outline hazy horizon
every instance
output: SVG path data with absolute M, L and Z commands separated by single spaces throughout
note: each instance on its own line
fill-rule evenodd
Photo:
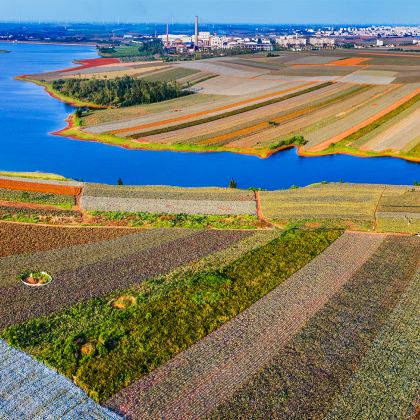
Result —
M 137 24 L 164 23 L 168 22 L 187 24 L 192 22 L 195 15 L 199 15 L 203 24 L 228 24 L 327 25 L 352 25 L 382 24 L 397 25 L 406 24 L 415 25 L 420 23 L 413 21 L 413 16 L 420 17 L 420 3 L 416 0 L 406 0 L 403 7 L 395 7 L 395 0 L 348 0 L 344 2 L 336 0 L 296 0 L 292 3 L 285 0 L 259 0 L 258 2 L 249 0 L 213 0 L 211 6 L 191 0 L 179 0 L 175 2 L 160 0 L 155 0 L 152 4 L 142 0 L 122 0 L 118 2 L 111 0 L 73 0 L 70 8 L 67 1 L 61 0 L 2 0 L 1 22 L 11 22 L 80 23 L 118 23 L 116 22 Z

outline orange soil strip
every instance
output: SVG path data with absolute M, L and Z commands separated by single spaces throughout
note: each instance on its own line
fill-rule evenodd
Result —
M 372 58 L 354 57 L 350 57 L 352 58 L 348 58 L 340 60 L 325 64 L 327 66 L 357 66 L 366 61 L 372 60 L 370 59 Z
M 259 220 L 259 221 L 268 226 L 271 226 L 271 224 L 264 216 L 262 210 L 261 201 L 259 195 L 259 191 L 255 191 L 255 196 L 256 206 L 257 216 Z
M 119 134 L 127 132 L 160 126 L 176 122 L 183 121 L 194 118 L 237 107 L 261 100 L 270 98 L 309 86 L 314 84 L 314 82 L 309 82 L 294 87 L 257 97 L 227 105 L 207 110 L 186 115 L 150 123 L 127 128 L 110 131 L 111 134 Z
M 47 184 L 32 182 L 19 181 L 0 179 L 0 188 L 15 190 L 21 190 L 25 191 L 46 193 L 64 195 L 79 195 L 81 192 L 81 187 L 69 186 L 65 185 Z
M 98 67 L 110 64 L 113 64 L 120 63 L 120 60 L 116 58 L 98 58 L 94 59 L 89 59 L 79 60 L 75 62 L 77 63 L 81 63 L 81 65 L 76 67 L 68 68 L 56 71 L 56 73 L 63 73 L 67 72 L 80 70 L 89 68 L 94 67 Z
M 323 142 L 308 149 L 308 151 L 314 152 L 322 150 L 326 148 L 331 144 L 336 143 L 351 135 L 375 121 L 390 112 L 402 105 L 420 93 L 420 88 L 418 88 L 412 92 L 386 108 L 366 120 L 343 132 Z

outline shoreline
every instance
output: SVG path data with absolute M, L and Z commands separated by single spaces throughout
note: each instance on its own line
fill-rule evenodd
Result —
M 403 159 L 409 162 L 420 163 L 420 157 L 403 156 L 390 152 L 375 152 L 367 150 L 328 150 L 328 148 L 314 152 L 308 150 L 304 150 L 304 146 L 291 144 L 274 149 L 238 149 L 223 147 L 212 148 L 208 146 L 202 148 L 196 145 L 183 144 L 177 145 L 144 143 L 132 141 L 137 147 L 130 146 L 129 141 L 125 138 L 115 136 L 111 134 L 95 134 L 84 131 L 74 120 L 76 115 L 70 114 L 65 121 L 67 123 L 66 127 L 51 133 L 53 135 L 70 138 L 74 140 L 83 141 L 95 142 L 131 150 L 165 151 L 191 153 L 220 153 L 225 152 L 258 157 L 264 159 L 268 158 L 281 151 L 292 148 L 296 148 L 298 157 L 316 157 L 334 155 L 340 154 L 364 158 L 386 157 Z M 52 89 L 49 83 L 35 79 L 31 79 L 29 75 L 22 75 L 14 77 L 17 80 L 31 82 L 43 87 L 46 92 L 52 97 L 74 107 L 87 107 L 95 109 L 106 109 L 106 107 L 75 100 L 59 94 Z M 103 140 L 106 136 L 113 140 Z
M 251 156 L 256 156 L 262 159 L 266 159 L 281 151 L 295 148 L 298 156 L 307 158 L 337 155 L 344 155 L 353 156 L 361 158 L 378 158 L 382 157 L 391 158 L 397 158 L 416 163 L 420 163 L 420 158 L 405 156 L 400 156 L 389 152 L 379 153 L 367 151 L 358 151 L 350 152 L 341 150 L 331 151 L 325 149 L 314 153 L 304 149 L 304 146 L 291 144 L 279 147 L 275 149 L 245 149 L 223 148 L 205 149 L 199 150 L 199 146 L 188 148 L 188 144 L 181 145 L 182 149 L 175 145 L 170 145 L 146 143 L 136 143 L 137 147 L 133 147 L 128 144 L 124 144 L 124 138 L 115 137 L 121 140 L 121 144 L 112 143 L 111 141 L 104 141 L 100 139 L 101 134 L 98 135 L 84 131 L 74 121 L 74 114 L 70 114 L 66 120 L 67 126 L 50 134 L 54 135 L 73 139 L 73 140 L 93 142 L 99 143 L 131 150 L 162 151 L 166 151 L 182 153 L 221 153 L 225 152 Z M 79 137 L 77 133 L 81 134 Z

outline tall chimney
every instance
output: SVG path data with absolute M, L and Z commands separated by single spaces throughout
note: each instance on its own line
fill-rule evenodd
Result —
M 166 27 L 166 48 L 169 48 L 169 24 L 167 24 Z
M 199 34 L 198 21 L 198 16 L 196 16 L 195 19 L 195 45 L 198 46 L 198 38 Z

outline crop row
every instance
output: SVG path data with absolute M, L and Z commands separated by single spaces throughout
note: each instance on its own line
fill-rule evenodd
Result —
M 148 228 L 191 228 L 198 229 L 205 228 L 228 229 L 253 229 L 261 227 L 261 223 L 256 216 L 246 215 L 228 215 L 224 216 L 220 215 L 172 214 L 154 213 L 101 212 L 95 211 L 89 213 L 90 223 L 97 225 L 107 225 L 123 227 L 122 226 Z
M 138 284 L 135 289 L 120 292 L 120 296 L 129 296 L 131 305 L 126 311 L 109 306 L 109 296 L 102 299 L 95 299 L 53 315 L 5 330 L 2 334 L 11 344 L 30 352 L 34 352 L 43 360 L 74 379 L 96 399 L 104 400 L 137 378 L 152 370 L 209 333 L 261 297 L 325 249 L 341 233 L 329 231 L 290 233 L 258 249 L 248 253 L 222 270 L 207 271 L 189 276 L 180 276 L 175 284 L 155 281 Z M 100 274 L 78 272 L 79 277 L 107 283 L 109 278 L 118 279 L 120 285 L 128 285 L 126 278 L 132 276 L 129 268 L 122 269 L 113 262 L 112 274 L 108 274 L 108 266 L 104 264 Z M 158 275 L 157 264 L 167 264 L 169 257 L 153 250 L 140 274 L 151 277 Z M 218 247 L 212 247 L 213 252 L 222 247 L 220 239 L 224 247 L 246 237 L 238 232 L 212 232 L 213 237 L 220 238 Z M 176 248 L 190 255 L 194 250 L 190 247 L 202 248 L 210 232 L 206 232 L 199 237 L 193 237 L 189 248 L 178 242 Z M 85 357 L 79 353 L 77 339 L 90 344 L 91 352 Z M 138 268 L 133 261 L 125 261 L 124 267 L 131 266 L 139 276 Z M 152 272 L 146 268 L 153 264 Z M 149 288 L 141 288 L 148 284 Z
M 415 401 L 418 391 L 418 378 L 420 378 L 420 349 L 418 339 L 418 333 L 420 329 L 420 317 L 418 316 L 420 291 L 420 272 L 418 272 L 410 285 L 404 293 L 395 309 L 352 378 L 343 394 L 338 397 L 328 415 L 328 419 L 359 418 L 413 418 L 416 410 Z
M 59 247 L 41 252 L 31 253 L 20 255 L 13 255 L 1 258 L 0 271 L 0 287 L 8 287 L 16 284 L 16 277 L 19 272 L 30 268 L 42 271 L 47 271 L 54 276 L 61 272 L 74 270 L 89 265 L 121 258 L 138 253 L 144 250 L 158 246 L 163 243 L 169 242 L 187 236 L 192 235 L 195 231 L 185 230 L 172 230 L 155 229 L 141 231 L 133 234 L 93 243 L 84 243 L 63 248 Z
M 256 206 L 254 201 L 217 201 L 211 200 L 209 201 L 157 199 L 129 198 L 113 197 L 91 197 L 87 195 L 83 195 L 80 200 L 80 204 L 83 209 L 90 211 L 113 212 L 138 213 L 154 213 L 177 214 L 204 215 L 256 215 Z
M 94 197 L 108 197 L 133 198 L 179 200 L 230 201 L 254 201 L 254 195 L 252 191 L 229 188 L 189 188 L 158 186 L 127 186 L 123 185 L 119 186 L 103 184 L 99 184 L 85 183 L 83 190 L 83 195 Z
M 102 296 L 115 290 L 126 288 L 141 282 L 148 278 L 165 274 L 184 264 L 190 263 L 231 244 L 243 238 L 247 233 L 236 231 L 204 231 L 169 240 L 170 233 L 163 240 L 156 236 L 150 239 L 162 242 L 148 247 L 141 243 L 144 248 L 129 250 L 125 256 L 104 259 L 101 246 L 105 247 L 107 243 L 98 243 L 96 247 L 99 262 L 87 264 L 86 258 L 82 256 L 78 257 L 79 263 L 70 260 L 67 264 L 76 266 L 69 270 L 59 271 L 49 268 L 59 265 L 58 261 L 51 261 L 50 265 L 40 265 L 40 260 L 35 253 L 31 258 L 7 257 L 2 258 L 8 263 L 8 267 L 1 267 L 1 271 L 7 271 L 9 275 L 1 278 L 2 284 L 0 299 L 0 326 L 3 327 L 50 313 L 92 298 Z M 53 283 L 41 289 L 28 288 L 15 279 L 14 285 L 10 276 L 11 271 L 15 271 L 15 276 L 25 269 L 46 271 L 53 275 Z M 21 266 L 31 259 L 35 259 L 35 264 L 27 266 L 19 271 L 19 265 L 9 266 L 14 261 L 19 261 Z M 130 241 L 130 236 L 119 239 Z M 85 245 L 78 248 L 89 248 Z M 47 254 L 51 257 L 51 252 Z
M 121 417 L 100 406 L 87 397 L 85 393 L 77 387 L 70 381 L 29 356 L 12 348 L 0 339 L 0 416 L 5 419 L 42 418 L 81 418 L 117 420 Z
M 415 275 L 418 266 L 420 253 L 418 238 L 395 236 L 387 238 L 374 254 L 352 277 L 343 288 L 302 330 L 286 347 L 275 356 L 269 365 L 239 390 L 213 413 L 214 418 L 262 417 L 267 419 L 280 413 L 286 418 L 322 418 L 329 411 L 338 395 L 345 391 L 353 374 L 373 344 L 378 334 L 386 324 L 401 296 Z M 382 408 L 377 407 L 379 415 Z
M 343 219 L 373 221 L 375 209 L 377 203 L 384 188 L 383 186 L 369 186 L 346 184 L 332 184 L 323 184 L 288 190 L 282 190 L 270 192 L 260 192 L 263 215 L 271 220 L 316 219 Z
M 33 252 L 39 252 L 82 244 L 104 241 L 123 236 L 135 233 L 137 230 L 117 228 L 117 229 L 110 228 L 106 229 L 88 228 L 86 227 L 82 228 L 72 227 L 71 229 L 58 226 L 25 225 L 0 222 L 0 257 Z
M 272 291 L 229 322 L 146 377 L 125 389 L 111 399 L 109 403 L 114 409 L 120 409 L 131 418 L 202 418 L 226 399 L 246 381 L 266 365 L 271 359 L 305 324 L 343 285 L 379 245 L 384 237 L 344 234 L 320 255 Z M 235 264 L 228 271 L 233 278 L 247 278 L 249 282 L 255 281 L 254 287 L 258 290 L 260 282 L 266 281 L 268 290 L 282 281 L 275 278 L 275 273 L 270 273 L 260 265 L 269 261 L 250 257 L 246 265 L 255 263 L 256 267 L 248 275 L 245 271 L 248 267 L 241 263 Z M 293 258 L 283 257 L 287 262 L 279 261 L 289 268 Z M 272 248 L 267 250 L 275 254 L 282 249 Z M 258 291 L 253 297 L 256 301 L 259 296 Z M 252 289 L 246 293 L 253 294 Z M 238 294 L 242 291 L 237 289 Z
M 246 112 L 203 124 L 178 130 L 174 132 L 162 133 L 147 139 L 156 142 L 173 142 L 184 141 L 187 137 L 189 142 L 193 143 L 230 133 L 235 130 L 247 128 L 260 123 L 266 123 L 276 118 L 284 118 L 294 113 L 308 108 L 308 99 L 312 100 L 314 105 L 319 105 L 328 98 L 339 97 L 343 90 L 349 90 L 345 85 L 338 84 L 334 84 L 301 96 L 296 96 L 285 101 L 280 110 L 277 104 L 269 105 Z M 353 90 L 358 90 L 353 88 L 349 93 Z
M 137 138 L 140 136 L 149 136 L 164 133 L 198 125 L 218 120 L 224 118 L 239 114 L 259 108 L 284 101 L 291 98 L 311 92 L 318 89 L 321 89 L 331 84 L 330 81 L 326 83 L 317 85 L 292 93 L 265 101 L 242 107 L 238 109 L 215 115 L 182 123 L 180 124 L 156 129 L 145 132 L 131 134 L 129 137 L 133 138 Z
M 48 209 L 24 207 L 12 204 L 8 205 L 4 204 L 0 204 L 0 220 L 9 221 L 14 221 L 36 223 L 64 224 L 79 223 L 81 222 L 81 212 L 62 209 Z
M 232 145 L 237 146 L 251 146 L 260 143 L 266 143 L 285 136 L 302 135 L 308 135 L 313 131 L 310 127 L 323 125 L 325 121 L 329 121 L 332 115 L 345 115 L 353 108 L 365 103 L 366 99 L 371 95 L 375 88 L 367 87 L 353 87 L 340 94 L 327 99 L 314 106 L 312 104 L 298 110 L 278 119 L 274 119 L 272 124 L 262 133 L 250 134 L 233 142 Z
M 15 190 L 0 188 L 0 201 L 13 201 L 39 204 L 56 206 L 67 209 L 71 209 L 75 203 L 75 199 L 74 196 L 68 195 L 62 195 L 45 193 L 31 192 Z

